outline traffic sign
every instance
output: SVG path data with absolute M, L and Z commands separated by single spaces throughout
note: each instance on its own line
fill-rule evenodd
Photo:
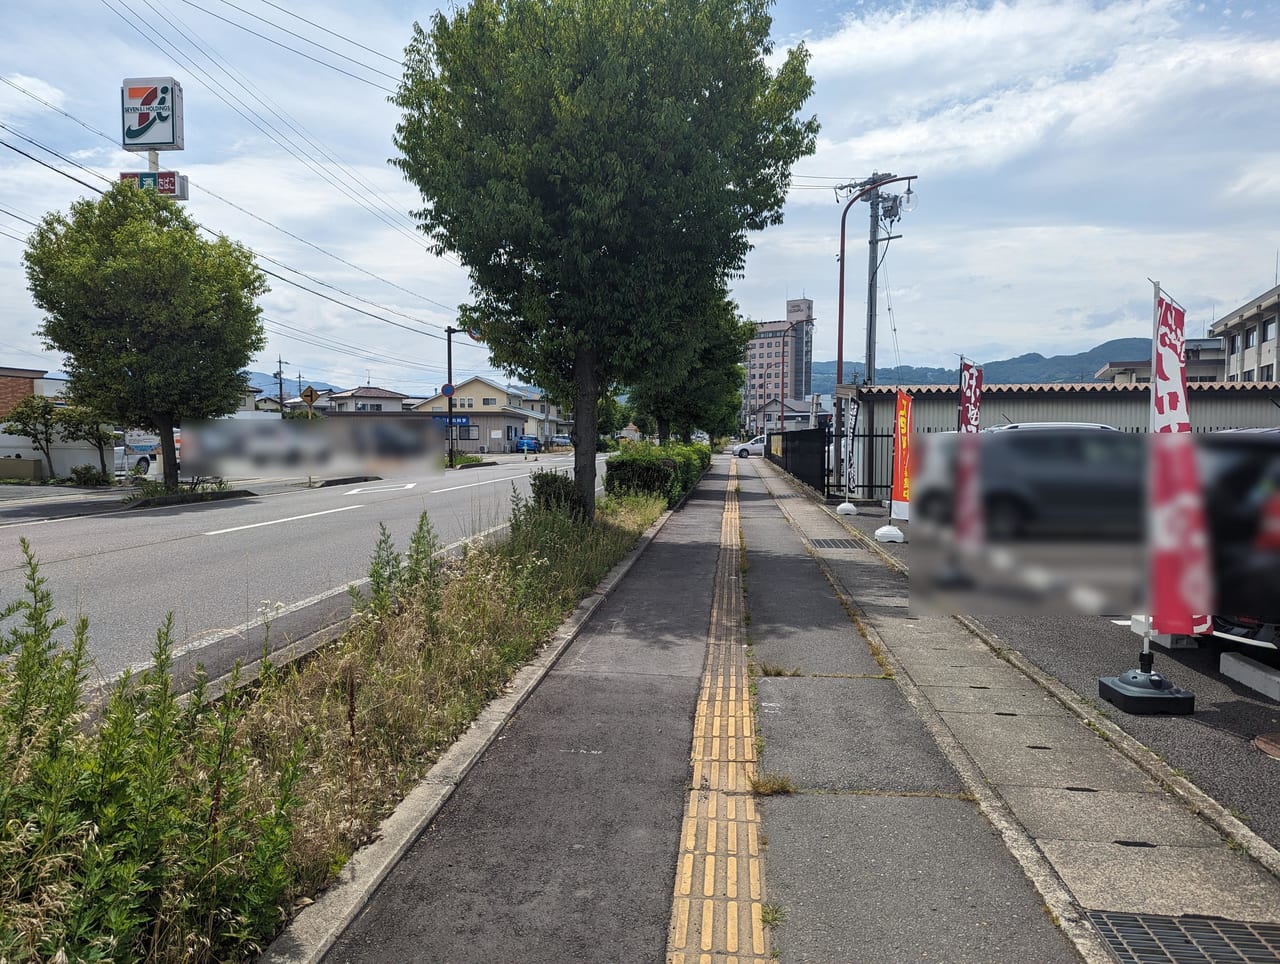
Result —
M 173 171 L 154 171 L 138 172 L 120 172 L 119 181 L 132 181 L 139 189 L 150 189 L 161 195 L 180 200 L 189 199 L 188 178 Z
M 308 386 L 301 394 L 300 398 L 311 408 L 319 397 L 319 394 L 312 386 Z
M 455 392 L 455 386 L 451 383 L 445 383 L 441 389 L 441 394 L 447 398 L 453 396 Z
M 473 327 L 468 327 L 467 332 L 468 336 L 473 340 L 479 343 L 483 342 L 481 334 L 477 328 Z

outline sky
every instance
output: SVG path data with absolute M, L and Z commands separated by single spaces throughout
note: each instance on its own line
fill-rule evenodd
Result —
M 782 223 L 750 237 L 755 247 L 731 291 L 745 317 L 782 319 L 787 298 L 811 297 L 817 319 L 814 359 L 836 358 L 841 199 L 835 188 L 879 172 L 916 176 L 917 207 L 894 225 L 879 274 L 877 360 L 880 367 L 903 364 L 955 367 L 959 353 L 980 361 L 1081 351 L 1113 338 L 1150 335 L 1153 278 L 1186 307 L 1189 336 L 1276 284 L 1280 240 L 1280 5 L 1271 0 L 1203 3 L 1178 0 L 1008 0 L 1004 2 L 864 2 L 860 0 L 778 0 L 774 12 L 775 63 L 794 43 L 808 46 L 816 91 L 804 109 L 822 124 L 815 154 L 797 163 Z M 278 277 L 261 300 L 268 345 L 250 367 L 285 372 L 293 389 L 314 379 L 348 388 L 366 383 L 424 396 L 445 381 L 444 328 L 469 296 L 467 273 L 452 257 L 431 255 L 411 216 L 421 199 L 390 162 L 398 110 L 388 102 L 415 19 L 425 23 L 436 8 L 391 0 L 280 2 L 271 0 L 97 0 L 9 0 L 0 50 L 0 366 L 58 370 L 63 362 L 35 334 L 43 319 L 28 292 L 20 254 L 32 221 L 94 193 L 59 170 L 97 187 L 146 165 L 146 156 L 120 149 L 120 83 L 127 77 L 175 76 L 185 92 L 185 150 L 161 154 L 161 167 L 190 177 L 188 211 L 199 223 L 248 245 Z M 864 358 L 869 205 L 855 203 L 847 217 L 844 358 Z M 472 373 L 498 376 L 481 345 L 454 337 L 455 382 Z

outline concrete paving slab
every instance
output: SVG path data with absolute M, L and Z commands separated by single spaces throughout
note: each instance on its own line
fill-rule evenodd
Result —
M 1131 763 L 1117 753 L 1104 747 L 1097 749 L 1070 748 L 1039 750 L 1013 744 L 995 741 L 965 747 L 989 782 L 996 785 L 1059 787 L 1081 786 L 1099 790 L 1103 789 L 1137 792 L 1158 792 L 1158 787 Z
M 1213 915 L 1241 921 L 1280 922 L 1280 883 L 1246 857 L 1222 847 L 1126 847 L 1111 843 L 1045 840 L 1040 842 L 1044 853 L 1083 907 L 1095 910 L 1172 915 Z
M 877 675 L 883 672 L 816 563 L 807 555 L 802 542 L 773 503 L 742 521 L 748 567 L 743 579 L 746 590 L 746 607 L 751 619 L 747 631 L 756 664 L 768 663 L 809 674 Z M 757 480 L 744 480 L 744 489 L 761 483 Z
M 1008 743 L 1023 747 L 1030 745 L 1047 746 L 1057 749 L 1087 750 L 1092 748 L 1105 749 L 1105 745 L 1100 738 L 1064 709 L 1060 716 L 1038 715 L 1013 716 L 992 714 L 986 717 L 975 714 L 942 714 L 944 722 L 966 749 L 976 745 Z
M 993 962 L 1078 962 L 1074 949 L 1042 911 L 1042 900 L 974 804 L 956 799 L 813 795 L 769 799 L 760 804 L 767 838 L 768 899 L 780 907 L 786 918 L 772 933 L 782 961 L 816 964 L 900 964 L 907 961 L 989 964 Z
M 1022 691 L 1038 689 L 1030 680 L 992 655 L 985 665 L 978 663 L 971 665 L 945 666 L 933 664 L 917 667 L 909 671 L 912 678 L 918 686 L 979 686 L 994 689 L 1008 689 Z M 892 650 L 893 642 L 888 641 Z
M 801 788 L 834 790 L 863 789 L 924 792 L 931 791 L 962 792 L 963 785 L 928 732 L 892 680 L 795 678 L 758 679 L 761 734 L 765 740 L 760 772 L 788 776 Z
M 1136 793 L 1101 790 L 1093 792 L 1043 787 L 1001 786 L 996 789 L 1032 837 L 1040 839 L 1070 840 L 1112 843 L 1118 840 L 1144 842 L 1173 847 L 1222 846 L 1222 837 L 1173 798 L 1163 794 Z
M 938 712 L 990 714 L 996 712 L 1016 712 L 1023 715 L 1032 714 L 1059 716 L 1063 711 L 1061 704 L 1039 687 L 1030 684 L 1026 687 L 1017 689 L 1003 688 L 997 689 L 947 685 L 921 685 L 919 690 Z

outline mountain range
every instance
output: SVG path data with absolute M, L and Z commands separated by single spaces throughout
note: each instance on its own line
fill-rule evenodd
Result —
M 1111 361 L 1131 361 L 1150 358 L 1151 343 L 1149 338 L 1124 338 L 1112 340 L 1080 353 L 1047 357 L 1034 352 L 1007 359 L 982 363 L 984 384 L 1055 383 L 1093 382 L 1094 373 Z M 918 385 L 923 384 L 959 384 L 959 368 L 939 368 L 904 365 L 900 367 L 876 367 L 876 384 Z M 813 392 L 830 395 L 835 385 L 835 361 L 813 361 Z M 864 363 L 846 361 L 844 368 L 844 383 L 849 384 L 862 380 Z
M 261 389 L 263 395 L 273 397 L 278 394 L 279 386 L 275 377 L 268 373 L 251 371 L 247 373 L 249 383 L 252 387 Z M 298 396 L 300 392 L 296 378 L 285 377 L 283 387 L 286 399 Z M 340 387 L 321 381 L 304 381 L 303 388 L 309 385 L 319 391 L 329 390 L 336 391 L 343 391 Z

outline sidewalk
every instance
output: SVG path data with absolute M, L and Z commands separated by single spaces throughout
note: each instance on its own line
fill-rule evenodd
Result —
M 489 747 L 450 754 L 418 790 L 432 803 L 425 832 L 384 827 L 384 838 L 404 833 L 403 855 L 383 878 L 361 866 L 302 916 L 263 958 L 270 961 L 481 961 L 860 962 L 1054 962 L 1115 960 L 1103 939 L 1172 948 L 1199 928 L 1218 948 L 1251 947 L 1259 957 L 1180 957 L 1185 960 L 1279 960 L 1280 928 L 1166 920 L 1152 915 L 1212 915 L 1242 922 L 1280 922 L 1280 883 L 955 620 L 908 617 L 905 579 L 764 460 L 718 459 L 683 508 L 673 514 L 527 699 L 517 698 Z M 345 921 L 336 898 L 354 893 L 367 903 L 327 949 L 321 916 Z

